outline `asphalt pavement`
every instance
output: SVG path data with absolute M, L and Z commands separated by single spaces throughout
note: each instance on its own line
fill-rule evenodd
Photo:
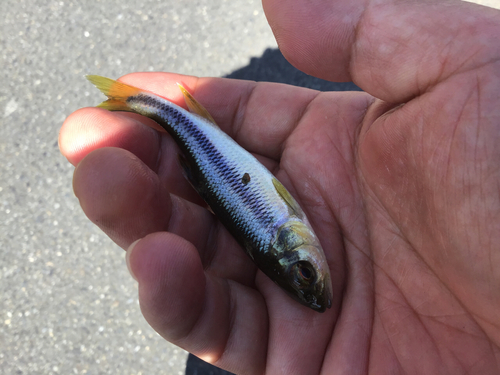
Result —
M 90 73 L 116 78 L 132 71 L 167 71 L 202 76 L 214 76 L 282 82 L 324 90 L 347 90 L 358 89 L 352 83 L 335 84 L 310 77 L 296 70 L 281 56 L 258 0 L 136 1 L 101 1 L 1 0 L 0 41 L 0 374 L 224 374 L 165 341 L 152 330 L 141 315 L 137 297 L 137 286 L 126 269 L 124 252 L 86 219 L 72 190 L 73 167 L 59 154 L 57 140 L 58 132 L 65 117 L 78 108 L 98 104 L 103 98 L 82 76 Z M 500 0 L 489 0 L 487 5 L 500 7 Z

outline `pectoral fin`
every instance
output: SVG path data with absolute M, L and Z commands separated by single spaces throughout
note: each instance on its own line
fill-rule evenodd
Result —
M 206 192 L 203 185 L 197 177 L 196 171 L 194 171 L 189 162 L 182 154 L 177 154 L 178 161 L 183 171 L 184 176 L 192 186 L 205 201 L 207 197 Z M 213 214 L 213 210 L 207 204 L 206 208 Z
M 197 191 L 198 191 L 198 186 L 197 180 L 194 175 L 193 170 L 189 162 L 183 155 L 179 154 L 177 154 L 178 161 L 183 171 L 184 176 Z
M 296 201 L 293 197 L 286 189 L 281 183 L 280 181 L 273 177 L 272 181 L 275 188 L 278 193 L 283 199 L 289 207 L 291 211 L 291 213 L 300 218 L 304 216 L 302 210 Z

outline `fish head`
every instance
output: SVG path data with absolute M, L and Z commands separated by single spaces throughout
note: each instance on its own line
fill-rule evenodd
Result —
M 277 238 L 272 247 L 277 260 L 276 268 L 278 277 L 273 278 L 275 282 L 297 301 L 319 312 L 323 312 L 332 305 L 333 294 L 329 267 L 318 239 L 308 224 L 298 220 L 285 223 L 278 231 Z
M 285 290 L 301 303 L 319 312 L 323 312 L 332 305 L 332 299 L 333 295 L 330 274 L 327 263 L 324 259 L 323 251 L 314 246 L 303 245 L 293 250 L 298 253 L 298 257 L 294 254 L 292 262 L 287 262 L 284 281 L 286 285 L 281 285 Z

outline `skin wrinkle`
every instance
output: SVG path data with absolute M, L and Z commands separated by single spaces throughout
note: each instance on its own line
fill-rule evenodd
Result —
M 500 324 L 496 323 L 494 323 L 483 317 L 477 314 L 472 314 L 473 320 L 476 322 L 479 320 L 483 321 L 492 326 L 496 328 L 496 329 L 500 329 Z M 477 323 L 480 327 L 482 327 L 480 323 Z M 491 341 L 495 341 L 495 339 L 491 338 Z M 488 337 L 490 336 L 485 335 Z
M 246 111 L 248 107 L 248 104 L 254 92 L 256 85 L 252 87 L 252 88 L 250 93 L 245 96 L 244 104 L 241 104 L 243 100 L 241 96 L 238 97 L 238 101 L 236 105 L 236 110 L 233 110 L 233 115 L 231 121 L 232 127 L 231 125 L 233 136 L 235 141 L 239 143 L 240 137 L 241 128 L 243 127 L 244 120 L 246 117 Z
M 468 310 L 465 305 L 463 305 L 462 301 L 458 299 L 445 283 L 442 282 L 442 281 L 435 272 L 433 268 L 431 268 L 427 262 L 420 256 L 420 253 L 414 250 L 415 249 L 411 242 L 407 239 L 403 239 L 406 237 L 401 237 L 409 246 L 413 250 L 412 252 L 416 257 L 416 258 L 422 262 L 434 277 L 435 279 L 440 281 L 440 283 L 449 294 L 449 295 L 454 296 L 456 301 L 460 306 L 468 315 L 472 320 L 476 322 L 473 317 L 474 316 L 471 311 Z M 382 272 L 383 270 L 377 263 L 375 256 L 374 259 L 374 265 L 378 267 Z M 392 224 L 400 231 L 401 235 L 404 235 L 400 228 L 394 224 L 394 220 L 392 220 Z M 489 337 L 481 326 L 480 325 L 481 330 L 485 336 Z M 391 216 L 386 208 L 385 212 Z M 394 284 L 394 281 L 387 275 L 391 280 Z M 408 304 L 409 308 L 412 305 Z
M 210 229 L 209 233 L 203 253 L 202 262 L 203 266 L 206 271 L 210 270 L 213 261 L 218 248 L 219 248 L 219 238 L 221 234 L 221 226 L 220 222 L 216 222 L 213 216 L 213 221 L 211 225 L 210 224 Z
M 479 49 L 473 53 L 465 59 L 463 59 L 461 63 L 444 78 L 444 74 L 438 78 L 442 79 L 441 82 L 445 82 L 443 81 L 453 76 L 456 76 L 460 74 L 465 74 L 477 71 L 483 67 L 489 65 L 490 62 L 486 62 L 482 64 L 474 66 L 470 65 L 470 61 L 476 60 L 477 55 L 479 55 L 482 51 Z M 464 68 L 469 65 L 471 67 Z
M 450 53 L 444 54 L 443 52 L 442 55 L 446 55 L 442 64 L 439 64 L 440 70 L 436 74 L 436 78 L 424 85 L 418 83 L 418 76 L 416 74 L 417 84 L 413 86 L 418 88 L 416 93 L 404 100 L 407 101 L 419 96 L 423 93 L 431 90 L 436 85 L 445 81 L 449 78 L 459 73 L 465 73 L 476 69 L 482 65 L 471 66 L 468 61 L 474 61 L 483 50 L 479 48 L 474 53 L 465 59 L 461 59 L 462 63 L 455 68 L 445 73 L 450 66 L 446 62 Z M 358 18 L 358 22 L 354 29 L 354 41 L 352 44 L 349 67 L 349 72 L 355 72 L 359 69 L 355 69 L 356 61 L 356 52 L 358 48 L 357 42 L 359 39 L 361 34 L 365 28 L 373 27 L 376 25 L 365 25 L 367 21 L 366 22 L 367 12 L 370 16 L 373 11 L 371 6 L 367 6 L 360 17 Z M 352 81 L 363 88 L 362 83 L 359 83 L 356 74 L 352 73 Z M 444 47 L 449 46 L 450 50 L 456 40 L 451 38 Z M 492 57 L 492 60 L 481 64 L 486 64 L 497 61 L 499 58 Z M 460 71 L 467 65 L 469 65 L 464 71 Z M 370 81 L 375 82 L 373 76 Z M 451 60 L 452 63 L 456 63 L 456 60 Z M 424 74 L 423 77 L 428 77 L 428 74 Z M 439 51 L 442 52 L 443 48 Z
M 318 369 L 318 374 L 321 374 L 324 367 L 325 362 L 327 358 L 327 355 L 326 355 L 329 349 L 329 344 L 330 344 L 332 340 L 330 339 L 327 345 L 324 345 L 324 349 L 321 357 L 322 359 Z M 335 324 L 333 324 L 332 327 L 331 331 L 333 332 L 335 329 Z M 340 299 L 341 303 L 340 301 L 339 311 L 340 311 L 342 304 L 342 299 Z
M 151 288 L 145 288 L 144 284 L 139 283 L 139 287 L 140 307 L 148 323 L 150 322 L 148 318 L 153 318 L 154 315 L 161 317 L 161 321 L 155 323 L 160 324 L 160 326 L 164 326 L 168 320 L 163 316 L 156 314 L 150 315 L 145 312 L 150 311 L 147 307 L 158 305 L 154 301 L 159 300 L 164 301 L 164 289 L 168 281 L 167 277 L 168 273 L 162 267 L 163 272 L 159 276 L 158 282 Z M 178 327 L 175 327 L 176 334 L 172 337 L 172 332 L 161 330 L 156 330 L 160 335 L 166 339 L 173 341 L 182 341 L 190 332 L 192 328 L 183 327 L 182 331 L 178 330 Z M 201 315 L 202 308 L 199 313 Z M 195 322 L 200 318 L 198 317 Z
M 245 124 L 244 119 L 249 117 L 246 112 L 249 107 L 249 103 L 253 100 L 257 86 L 254 82 L 250 92 L 246 91 L 245 99 L 243 101 L 242 96 L 238 97 L 237 109 L 233 113 L 232 123 L 231 128 L 232 137 L 239 145 L 247 143 L 242 139 L 241 132 Z M 280 163 L 280 159 L 282 152 L 280 151 L 278 155 L 266 155 L 260 152 L 257 154 L 267 158 L 277 163 Z M 244 147 L 245 148 L 250 152 L 250 148 Z M 276 154 L 273 151 L 272 154 Z
M 201 206 L 204 202 L 199 196 L 188 180 L 186 178 L 178 161 L 175 165 L 174 175 L 177 175 L 182 178 L 173 177 L 175 178 L 166 179 L 165 176 L 168 174 L 173 175 L 167 172 L 173 167 L 170 163 L 172 159 L 168 157 L 169 151 L 171 151 L 172 157 L 175 151 L 176 155 L 182 154 L 175 142 L 168 132 L 164 131 L 165 132 L 158 132 L 160 140 L 160 146 L 158 152 L 162 156 L 159 156 L 157 168 L 156 172 L 161 183 L 167 192 L 171 194 L 170 191 L 171 182 L 174 182 L 180 180 L 185 187 L 182 189 L 177 189 L 174 194 L 183 194 L 183 198 Z
M 493 340 L 490 340 L 490 341 L 486 343 L 489 345 L 490 351 L 491 352 L 495 355 L 496 352 L 495 349 L 499 349 L 493 346 L 494 344 L 493 345 Z M 497 369 L 500 369 L 500 359 L 498 360 L 497 361 Z M 490 336 L 485 336 L 488 337 Z
M 208 234 L 205 241 L 201 241 L 201 246 L 199 249 L 200 244 L 197 245 L 197 250 L 201 258 L 204 271 L 211 273 L 218 277 L 217 272 L 211 272 L 212 264 L 220 244 L 219 243 L 219 237 L 227 235 L 225 229 L 220 222 L 215 219 L 214 215 L 207 212 L 207 217 L 210 217 L 210 223 L 208 223 Z M 183 199 L 172 194 L 171 193 L 172 204 L 171 217 L 175 219 L 169 219 L 164 227 L 166 231 L 174 233 L 179 232 L 175 229 L 182 227 L 183 221 L 183 213 L 185 210 L 189 210 L 186 205 L 190 204 Z M 245 281 L 241 280 L 237 280 L 244 285 L 252 287 L 255 283 L 251 282 L 249 284 L 248 280 L 253 280 L 255 276 L 251 276 L 247 279 L 245 276 Z M 255 275 L 256 269 L 253 270 L 253 275 Z M 240 251 L 240 248 L 235 250 Z
M 434 87 L 443 82 L 448 78 L 457 72 L 453 70 L 447 74 L 445 74 L 449 59 L 451 47 L 453 43 L 453 39 L 450 39 L 443 48 L 439 51 L 440 53 L 439 58 L 443 59 L 438 66 L 438 70 L 435 75 L 435 79 L 429 81 L 429 74 L 424 71 L 419 76 L 418 72 L 421 72 L 421 70 L 417 70 L 417 74 L 415 76 L 415 87 L 417 88 L 417 92 L 413 98 L 422 96 L 423 94 L 431 91 Z M 421 56 L 421 59 L 417 66 L 422 66 L 422 68 L 426 66 L 425 61 L 428 60 Z M 435 57 L 432 54 L 435 51 L 426 51 L 431 54 L 431 58 L 431 59 Z M 428 37 L 432 40 L 432 35 Z M 424 79 L 419 79 L 419 77 L 424 77 Z M 423 83 L 427 81 L 427 83 Z
M 177 233 L 176 232 L 175 228 L 179 228 L 179 224 L 181 220 L 183 210 L 179 208 L 184 205 L 180 198 L 172 194 L 170 194 L 171 207 L 169 216 L 165 220 L 165 231 L 173 233 Z
M 296 188 L 295 184 L 293 183 L 293 179 L 290 178 L 288 172 L 286 168 L 281 168 L 280 164 L 280 180 L 286 188 L 292 195 L 299 205 L 303 210 L 305 215 L 313 226 L 314 227 L 315 222 L 314 217 L 309 210 L 307 205 L 300 204 L 303 203 L 304 196 L 299 193 Z
M 431 270 L 435 277 L 437 277 L 434 270 L 430 267 L 428 263 L 424 261 L 419 252 L 414 251 L 414 252 L 418 257 L 418 258 L 425 263 L 429 270 Z M 385 206 L 386 205 L 382 205 L 387 213 L 391 216 L 391 220 L 394 225 L 395 220 L 394 219 Z M 465 309 L 469 314 L 472 318 L 471 312 L 463 306 L 464 305 L 460 302 L 461 307 Z M 406 242 L 414 249 L 416 249 L 415 248 L 408 239 Z M 448 292 L 454 295 L 445 284 L 444 284 Z M 451 139 L 455 138 L 456 127 L 455 126 L 453 138 Z M 376 197 L 376 193 L 372 191 L 372 192 Z M 460 116 L 461 117 L 463 111 L 461 111 Z M 381 203 L 380 199 L 376 199 L 380 202 Z M 450 163 L 449 161 L 447 165 L 451 164 Z M 401 231 L 401 228 L 398 229 Z M 457 121 L 458 125 L 459 121 Z
M 481 127 L 482 122 L 480 116 L 482 112 L 481 107 L 482 100 L 481 95 L 481 90 L 480 79 L 478 74 L 476 74 L 476 85 L 477 97 L 476 122 L 478 125 L 476 131 L 476 139 L 480 139 Z M 488 261 L 490 268 L 491 274 L 494 274 L 492 255 L 492 251 L 488 251 Z M 484 193 L 483 185 L 479 185 L 480 193 L 480 198 L 483 203 L 488 194 Z M 478 156 L 479 149 L 477 141 L 474 148 L 474 160 L 480 160 Z M 488 243 L 488 248 L 493 248 L 491 245 L 491 236 L 484 236 L 484 237 Z M 483 171 L 482 169 L 478 171 L 483 176 Z M 484 181 L 488 180 L 485 176 Z
M 347 235 L 348 231 L 344 231 L 343 228 L 342 222 L 337 216 L 337 211 L 330 200 L 325 197 L 322 189 L 317 186 L 317 181 L 314 181 L 316 192 L 319 192 L 321 198 L 327 205 L 330 209 L 333 215 L 333 219 L 337 224 L 339 229 L 339 233 L 342 239 L 343 245 L 341 250 L 345 268 L 346 268 L 346 280 L 340 292 L 339 302 L 340 300 L 339 310 L 341 313 L 344 302 L 345 294 L 349 282 L 352 282 L 352 273 L 348 271 L 352 268 L 349 265 L 349 256 L 346 250 L 349 245 L 361 253 L 369 258 Z M 329 132 L 327 132 L 330 142 L 341 157 L 345 165 L 349 165 L 350 164 L 345 158 L 343 154 L 336 145 Z M 352 164 L 356 164 L 355 147 L 357 144 L 351 137 L 351 148 Z M 368 347 L 368 352 L 366 358 L 366 366 L 365 368 L 367 372 L 370 365 L 370 347 Z M 357 126 L 354 133 L 358 136 L 354 139 L 358 140 L 361 126 Z M 371 340 L 373 329 L 367 332 L 367 340 Z M 352 191 L 355 190 L 351 179 L 348 180 Z M 324 355 L 321 367 L 323 370 L 326 357 Z M 326 345 L 325 354 L 330 349 L 330 345 Z M 367 106 L 361 117 L 362 120 L 367 110 Z M 373 314 L 371 314 L 372 320 L 370 327 L 373 327 Z M 335 325 L 331 328 L 335 331 Z M 345 123 L 345 119 L 340 119 Z M 372 286 L 374 280 L 372 276 Z M 361 125 L 361 121 L 357 122 Z M 350 135 L 352 133 L 346 132 Z
M 162 134 L 158 133 L 157 132 L 158 144 L 158 155 L 155 162 L 154 169 L 153 171 L 158 174 L 158 173 L 163 165 L 163 161 L 162 163 L 163 157 L 163 138 Z
M 180 337 L 175 339 L 175 341 L 177 341 L 176 345 L 177 345 L 184 348 L 183 342 L 188 340 L 189 337 L 195 332 L 197 327 L 201 324 L 202 318 L 205 316 L 207 308 L 208 303 L 207 300 L 207 284 L 211 281 L 209 281 L 207 276 L 205 276 L 206 281 L 205 282 L 205 289 L 203 305 L 197 318 L 190 329 L 186 330 L 188 331 Z M 190 345 L 186 345 L 187 348 Z
M 215 216 L 211 213 L 212 226 L 211 224 L 209 234 L 205 242 L 205 246 L 201 251 L 200 255 L 205 272 L 212 274 L 214 276 L 219 277 L 218 272 L 212 268 L 213 264 L 216 260 L 218 253 L 217 249 L 222 248 L 220 239 L 227 236 L 227 233 L 225 228 L 220 222 L 216 220 Z M 245 286 L 252 288 L 255 288 L 255 279 L 257 272 L 257 268 L 253 267 L 251 273 L 243 279 L 238 278 L 238 282 Z M 235 243 L 236 251 L 241 252 L 241 255 L 250 259 L 239 245 Z
M 421 315 L 415 312 L 417 318 L 421 324 L 424 328 L 427 334 L 430 338 L 439 353 L 442 353 L 444 350 L 446 354 L 447 354 L 452 356 L 463 370 L 466 371 L 465 366 L 462 362 L 456 355 L 453 351 L 449 350 L 447 346 L 442 347 L 438 345 L 435 338 L 431 333 L 432 330 L 427 327 L 427 323 L 426 325 L 423 320 Z M 449 328 L 453 328 L 449 325 L 447 325 L 443 323 L 441 324 Z M 456 299 L 455 295 L 454 297 L 453 295 L 454 299 Z M 442 323 L 438 321 L 437 321 L 438 323 Z M 436 322 L 436 320 L 432 321 Z M 453 330 L 455 331 L 454 327 Z
M 476 374 L 478 373 L 477 370 L 474 370 L 474 367 L 479 367 L 483 364 L 482 363 L 486 357 L 486 355 L 483 356 L 479 358 L 474 362 L 470 365 L 468 373 L 471 374 Z M 493 349 L 491 345 L 492 345 L 490 341 L 489 344 L 491 354 L 492 353 L 494 353 L 492 349 Z
M 476 72 L 475 76 L 476 80 L 476 89 L 475 91 L 477 96 L 476 103 L 476 122 L 478 125 L 476 129 L 476 135 L 475 139 L 478 140 L 480 139 L 481 127 L 481 112 L 482 114 L 481 107 L 481 88 L 480 79 L 477 72 Z M 474 159 L 475 161 L 479 160 L 478 157 L 478 144 L 476 141 L 474 149 Z M 481 188 L 481 192 L 482 194 L 482 190 Z M 483 194 L 480 195 L 483 196 Z
M 491 59 L 491 60 L 483 62 L 475 66 L 472 66 L 462 71 L 458 69 L 447 76 L 449 77 L 445 78 L 448 79 L 453 76 L 463 75 L 474 72 L 477 72 L 490 65 L 494 65 L 500 62 L 500 57 L 495 57 Z M 469 58 L 471 61 L 476 56 L 474 55 Z M 445 83 L 447 82 L 443 80 L 443 81 L 439 83 Z M 476 53 L 479 54 L 480 50 Z M 466 63 L 462 64 L 466 66 Z M 461 65 L 460 68 L 462 67 Z
M 290 130 L 286 136 L 284 142 L 281 142 L 281 149 L 279 153 L 281 157 L 279 161 L 281 166 L 281 158 L 283 158 L 283 154 L 286 150 L 291 148 L 287 144 L 292 141 L 289 140 L 293 137 L 293 133 L 300 127 L 303 122 L 305 117 L 308 113 L 312 105 L 321 93 L 321 92 L 317 91 L 315 96 L 308 101 L 307 105 L 303 106 L 303 110 L 297 114 L 296 119 L 292 123 L 296 125 L 290 128 Z
M 333 221 L 338 229 L 340 237 L 341 237 L 343 242 L 346 237 L 346 233 L 350 233 L 348 231 L 343 229 L 343 224 L 342 226 L 343 221 L 339 219 L 337 215 L 338 207 L 333 204 L 333 202 L 325 196 L 325 192 L 321 187 L 319 182 L 316 180 L 312 180 L 313 184 L 315 188 L 315 195 L 320 195 L 321 199 L 331 211 Z M 347 261 L 345 248 L 345 242 L 342 250 L 344 262 Z M 354 186 L 349 178 L 349 185 L 352 191 L 355 191 Z M 334 147 L 340 155 L 340 152 L 335 144 Z M 348 163 L 343 157 L 344 162 L 348 165 Z M 302 195 L 300 199 L 305 199 Z
M 388 232 L 393 234 L 393 235 L 390 242 L 385 247 L 385 251 L 380 251 L 380 260 L 385 262 L 386 258 L 391 257 L 392 253 L 397 250 L 391 246 L 396 245 L 397 245 L 397 240 L 399 240 L 406 244 L 408 244 L 408 242 L 404 237 L 402 233 L 396 231 L 391 228 L 385 228 Z M 376 264 L 381 268 L 383 267 L 375 260 L 376 256 L 374 256 L 374 264 Z
M 382 215 L 388 222 L 392 223 L 392 218 L 386 210 L 381 210 L 384 206 L 381 201 L 379 197 L 371 187 L 367 184 L 363 174 L 359 173 L 361 179 L 360 184 L 360 189 L 364 189 L 370 195 L 366 197 L 362 196 L 362 202 L 364 210 L 365 218 L 366 216 L 368 223 L 373 215 L 370 216 L 367 210 L 367 202 L 371 199 L 373 200 L 373 204 L 378 207 L 377 213 Z M 370 231 L 370 226 L 371 225 L 367 224 L 367 230 L 368 228 L 367 237 L 369 238 L 373 237 Z
M 363 111 L 359 111 L 358 121 L 356 121 L 357 125 L 352 133 L 348 132 L 350 142 L 351 146 L 352 154 L 353 165 L 358 167 L 359 143 L 361 137 L 361 133 L 365 123 L 367 113 L 372 106 L 376 103 L 376 99 L 372 96 L 370 96 L 370 100 L 366 102 Z M 345 124 L 348 124 L 348 121 L 344 121 Z
M 369 315 L 371 315 L 371 320 L 370 325 L 371 329 L 369 333 L 367 331 L 366 338 L 367 342 L 371 342 L 373 339 L 373 331 L 375 316 L 375 297 L 373 297 L 372 300 L 372 309 L 374 313 Z M 366 364 L 365 370 L 365 374 L 369 374 L 369 370 L 371 367 L 371 360 L 372 350 L 371 352 L 372 345 L 367 345 Z M 374 277 L 372 277 L 373 283 L 374 286 Z
M 233 110 L 232 113 L 233 115 L 231 121 L 229 122 L 229 126 L 224 126 L 224 131 L 228 134 L 238 143 L 240 143 L 238 139 L 238 134 L 240 131 L 243 124 L 242 120 L 246 117 L 244 113 L 243 116 L 238 116 L 241 110 L 241 106 L 242 98 L 243 97 L 239 96 L 238 101 L 236 105 L 236 110 Z M 196 94 L 199 84 L 200 78 L 196 76 L 196 83 L 194 91 L 190 94 L 196 99 Z M 252 93 L 256 86 L 254 82 L 248 82 L 249 84 L 253 83 Z M 248 100 L 248 98 L 244 106 L 246 111 Z M 239 117 L 239 121 L 235 120 Z M 211 111 L 208 112 L 212 115 Z M 216 126 L 219 126 L 218 122 Z M 240 124 L 237 127 L 236 124 Z
M 486 342 L 490 342 L 490 340 L 485 339 L 489 336 L 484 335 L 480 335 L 465 331 L 465 330 L 457 326 L 453 326 L 449 324 L 447 324 L 443 321 L 437 319 L 437 317 L 441 318 L 461 316 L 468 317 L 468 315 L 465 311 L 464 313 L 458 314 L 449 314 L 436 316 L 425 314 L 419 314 L 423 317 L 428 318 L 437 324 L 442 325 L 445 327 L 453 329 L 453 330 L 475 338 L 481 339 Z M 478 324 L 477 323 L 476 324 L 474 319 L 471 320 L 475 323 L 475 328 L 478 328 Z
M 345 282 L 343 287 L 340 291 L 341 294 L 339 300 L 340 302 L 339 309 L 340 314 L 336 324 L 332 327 L 334 332 L 336 328 L 343 310 L 344 301 L 349 285 L 353 283 L 353 278 L 356 277 L 351 270 L 355 268 L 354 263 L 358 264 L 361 260 L 352 260 L 349 262 L 351 252 L 344 251 L 344 255 L 346 271 Z M 357 252 L 362 255 L 364 260 L 361 268 L 366 269 L 366 273 L 372 275 L 371 280 L 370 287 L 373 291 L 374 285 L 374 274 L 371 265 L 371 257 L 367 254 L 346 236 L 342 237 L 344 250 L 350 247 L 359 251 Z M 368 331 L 363 329 L 366 338 L 366 342 L 370 342 L 373 335 L 373 331 L 375 314 L 371 313 L 369 316 Z M 370 366 L 371 345 L 367 345 L 366 362 L 365 360 L 366 365 L 365 370 L 368 375 Z M 350 323 L 355 323 L 359 322 L 362 323 L 367 320 L 363 318 L 358 319 L 348 319 Z M 370 307 L 374 310 L 375 306 L 375 297 L 373 293 L 371 295 L 371 303 Z M 333 340 L 331 340 L 327 348 L 327 352 L 331 350 L 331 345 Z M 357 326 L 365 327 L 364 324 L 358 324 Z M 331 372 L 321 372 L 325 375 Z M 323 360 L 324 365 L 325 360 Z
M 468 374 L 470 373 L 466 368 L 465 363 L 464 365 L 453 351 L 447 351 L 447 354 L 451 355 L 451 357 L 455 360 L 454 362 L 459 365 L 460 368 L 464 374 Z
M 366 254 L 363 250 L 350 239 L 346 236 L 343 237 L 344 243 L 344 249 L 350 246 L 351 247 L 356 250 L 357 250 L 359 254 L 363 255 L 363 256 L 367 261 L 372 262 L 373 260 L 370 255 Z M 349 270 L 349 267 L 346 263 L 347 270 Z M 348 254 L 346 254 L 346 259 L 348 258 Z
M 325 135 L 327 136 L 329 140 L 329 144 L 330 144 L 334 151 L 336 151 L 338 156 L 340 156 L 341 160 L 343 161 L 342 165 L 344 174 L 348 174 L 347 172 L 349 168 L 348 167 L 353 163 L 349 161 L 344 157 L 344 153 L 340 150 L 332 136 L 329 131 L 324 131 Z M 349 178 L 349 184 L 352 192 L 353 191 L 354 191 L 353 185 L 351 180 Z M 355 158 L 352 152 L 351 151 L 350 155 L 353 161 Z M 350 148 L 352 151 L 352 144 Z
M 460 111 L 458 112 L 456 120 L 451 122 L 454 124 L 452 133 L 449 139 L 448 149 L 447 156 L 447 162 L 443 164 L 446 166 L 444 177 L 445 175 L 444 181 L 453 181 L 453 172 L 451 165 L 453 164 L 452 161 L 453 148 L 454 144 L 459 137 L 457 135 L 460 126 L 464 123 L 463 118 L 467 103 L 468 103 L 472 95 L 472 92 L 469 92 L 467 98 L 463 101 L 464 105 L 460 107 Z M 461 186 L 466 187 L 465 180 L 465 170 L 461 175 L 462 179 Z M 466 246 L 469 247 L 469 239 L 467 235 L 466 240 L 467 241 Z M 446 235 L 451 238 L 448 227 Z M 457 220 L 456 216 L 454 220 Z
M 381 269 L 381 271 L 390 281 L 393 285 L 396 290 L 398 291 L 400 296 L 406 304 L 397 303 L 398 307 L 408 308 L 412 316 L 417 318 L 417 319 L 423 327 L 426 333 L 426 334 L 434 345 L 435 350 L 440 351 L 440 347 L 436 343 L 435 339 L 430 333 L 428 329 L 421 319 L 419 315 L 413 308 L 393 279 L 388 273 Z M 398 355 L 398 351 L 396 351 L 395 346 L 391 340 L 392 336 L 387 334 L 384 323 L 384 319 L 379 319 L 381 320 L 381 324 L 385 331 L 389 341 L 393 349 L 393 353 L 398 360 L 398 362 L 401 368 L 405 368 L 404 367 Z M 394 303 L 396 303 L 396 301 L 391 300 L 386 297 L 382 297 Z M 406 315 L 410 317 L 410 314 Z
M 371 15 L 371 11 L 372 7 L 367 6 L 359 18 L 357 23 L 354 28 L 355 34 L 351 49 L 351 53 L 349 57 L 351 60 L 349 64 L 349 73 L 351 76 L 353 82 L 363 89 L 363 79 L 359 80 L 357 72 L 363 70 L 357 67 L 357 60 L 359 45 L 359 41 L 365 39 L 359 36 L 365 33 L 365 28 L 369 29 L 370 27 L 374 27 L 374 25 L 371 25 L 367 19 L 368 15 Z M 376 82 L 377 80 L 376 76 L 371 76 L 369 81 Z M 370 58 L 364 58 L 369 60 L 374 58 L 373 54 Z M 368 74 L 372 74 L 372 70 L 369 70 Z M 365 49 L 362 46 L 361 49 Z M 368 51 L 362 51 L 366 53 Z
M 342 253 L 340 259 L 342 259 L 345 266 L 347 267 L 347 257 L 345 245 L 344 240 L 344 233 L 341 226 L 339 221 L 335 210 L 331 209 L 332 215 L 332 220 L 335 224 L 336 228 L 338 228 L 338 233 L 341 239 L 342 239 L 343 245 L 341 249 L 337 249 Z M 328 207 L 330 207 L 330 203 L 326 199 L 322 189 L 318 189 L 316 181 L 312 181 L 315 186 L 316 193 L 320 195 L 322 201 L 325 202 Z M 340 290 L 342 294 L 346 286 L 346 284 L 344 281 L 343 286 Z M 313 224 L 317 221 L 313 219 L 310 219 Z M 334 270 L 329 264 L 329 268 L 332 272 Z M 339 311 L 341 311 L 341 306 L 339 306 Z M 339 299 L 341 303 L 342 305 L 342 299 Z M 307 218 L 308 217 L 306 213 Z M 332 280 L 333 283 L 333 277 Z
M 381 312 L 377 305 L 376 301 L 375 303 L 374 312 L 374 316 L 378 313 L 381 329 L 384 331 L 386 340 L 384 340 L 388 343 L 392 350 L 391 352 L 393 357 L 396 359 L 397 363 L 396 363 L 399 369 L 398 374 L 402 374 L 406 373 L 403 368 L 402 364 L 395 349 L 394 345 L 388 332 L 385 325 L 383 324 L 383 320 L 381 317 Z M 371 344 L 370 348 L 375 345 Z
M 228 349 L 231 349 L 231 344 L 235 339 L 235 332 L 234 327 L 236 319 L 238 307 L 238 301 L 233 290 L 237 284 L 233 281 L 229 280 L 226 282 L 228 287 L 229 313 L 229 326 L 227 338 L 222 351 L 220 355 L 212 364 L 216 365 L 223 360 L 226 355 L 227 358 Z M 263 363 L 267 363 L 267 359 L 264 359 Z M 267 354 L 267 348 L 265 352 Z M 265 299 L 264 302 L 265 305 Z
M 478 329 L 482 332 L 483 335 L 493 341 L 493 339 L 488 336 L 486 332 L 483 328 L 477 321 L 474 317 L 475 315 L 470 311 L 466 307 L 458 298 L 448 287 L 445 283 L 443 283 L 435 273 L 433 269 L 423 260 L 417 252 L 413 251 L 413 254 L 415 254 L 419 260 L 425 264 L 435 279 L 440 281 L 440 285 L 447 291 L 449 295 L 454 297 L 455 302 L 457 302 L 460 306 L 466 315 L 476 324 Z M 402 291 L 397 287 L 395 282 L 389 274 L 388 274 L 378 265 L 380 272 L 383 272 L 386 276 L 393 284 L 403 297 L 407 303 L 406 307 L 408 307 L 418 315 L 415 311 L 410 303 L 406 299 Z M 410 241 L 406 241 L 408 245 L 412 248 Z M 377 266 L 376 260 L 374 258 L 374 265 Z M 420 316 L 419 319 L 421 321 Z
M 228 333 L 226 336 L 225 341 L 220 352 L 221 353 L 217 353 L 217 358 L 216 358 L 210 362 L 216 366 L 218 362 L 220 362 L 226 352 L 231 335 L 234 333 L 234 328 L 235 314 L 236 302 L 233 294 L 231 285 L 231 281 L 225 279 L 224 283 L 228 292 L 228 306 L 229 312 L 228 329 Z

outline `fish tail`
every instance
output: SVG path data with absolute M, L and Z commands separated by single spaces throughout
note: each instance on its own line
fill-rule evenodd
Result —
M 141 93 L 141 90 L 137 88 L 112 79 L 96 75 L 87 75 L 86 78 L 99 89 L 102 93 L 108 97 L 108 99 L 97 106 L 97 107 L 113 111 L 132 111 L 126 100 Z

